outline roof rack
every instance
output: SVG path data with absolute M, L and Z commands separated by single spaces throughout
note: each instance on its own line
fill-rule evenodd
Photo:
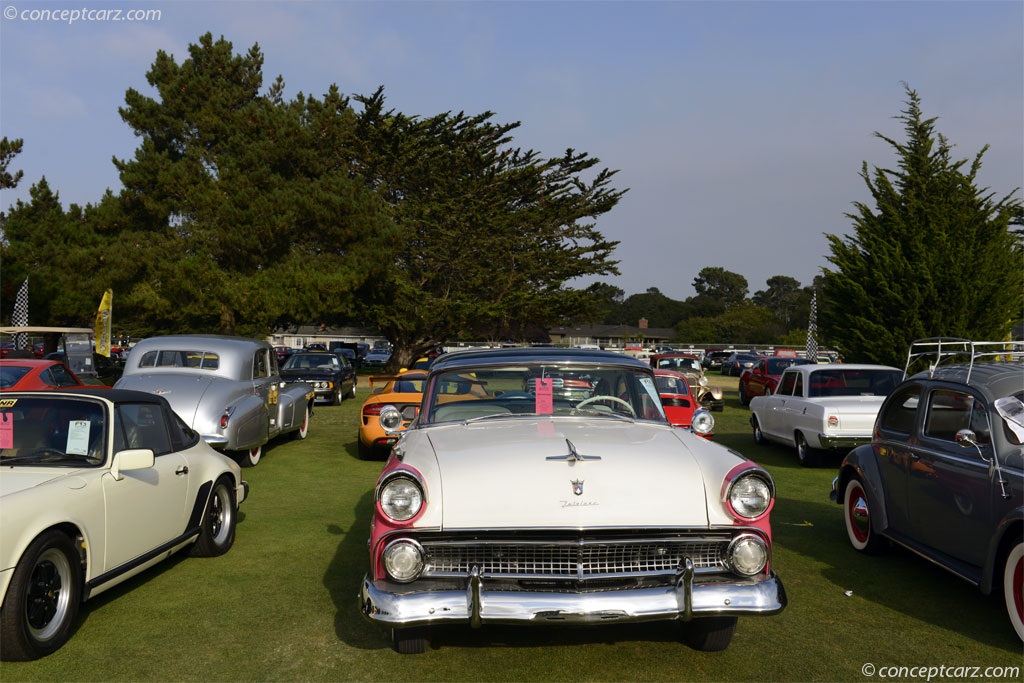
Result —
M 953 337 L 934 337 L 916 340 L 911 343 L 904 372 L 904 379 L 908 376 L 911 363 L 916 360 L 924 359 L 929 362 L 928 369 L 929 377 L 933 376 L 936 369 L 946 360 L 968 364 L 966 382 L 969 382 L 975 362 L 981 359 L 997 359 L 1007 361 L 1024 361 L 1024 341 L 973 341 L 968 339 Z

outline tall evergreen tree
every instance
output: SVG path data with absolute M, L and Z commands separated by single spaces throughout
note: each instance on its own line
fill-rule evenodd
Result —
M 163 328 L 263 335 L 282 323 L 310 321 L 351 306 L 353 293 L 378 266 L 374 246 L 388 238 L 390 225 L 376 196 L 353 177 L 350 148 L 355 119 L 347 100 L 333 88 L 321 100 L 301 95 L 289 103 L 282 100 L 283 83 L 279 77 L 265 93 L 261 92 L 263 55 L 256 44 L 244 55 L 234 55 L 231 43 L 207 34 L 189 48 L 189 58 L 180 64 L 161 50 L 146 78 L 159 94 L 157 100 L 130 89 L 120 115 L 142 140 L 132 160 L 115 160 L 125 188 L 123 194 L 132 227 L 127 239 L 142 246 L 140 277 L 127 299 L 147 308 Z
M 865 161 L 861 173 L 875 204 L 875 209 L 856 201 L 856 213 L 847 214 L 854 224 L 853 236 L 827 235 L 831 252 L 828 258 L 835 270 L 825 269 L 818 327 L 825 342 L 839 348 L 848 360 L 886 363 L 902 366 L 910 341 L 921 337 L 952 336 L 991 340 L 1003 340 L 1024 311 L 1024 270 L 1021 262 L 1019 237 L 1010 232 L 1010 219 L 1021 210 L 1016 190 L 996 201 L 988 189 L 975 186 L 986 145 L 970 163 L 952 158 L 952 145 L 935 130 L 935 118 L 924 118 L 918 94 L 905 85 L 908 101 L 901 116 L 907 140 L 902 143 L 875 132 L 897 152 L 898 169 L 876 168 L 872 175 Z
M 545 160 L 535 152 L 510 147 L 511 134 L 519 124 L 496 124 L 490 111 L 475 116 L 446 113 L 426 118 L 412 117 L 386 110 L 381 89 L 369 97 L 356 98 L 365 105 L 357 127 L 363 146 L 360 171 L 366 181 L 388 204 L 400 237 L 381 255 L 389 265 L 385 274 L 369 283 L 361 296 L 366 316 L 395 344 L 392 365 L 409 365 L 416 356 L 444 341 L 467 336 L 501 338 L 506 332 L 534 325 L 546 326 L 590 309 L 595 293 L 569 288 L 566 283 L 578 277 L 618 273 L 611 255 L 616 243 L 606 240 L 597 230 L 593 220 L 611 210 L 624 192 L 609 187 L 615 171 L 592 171 L 599 160 L 570 149 L 562 156 Z
M 706 267 L 701 269 L 693 281 L 693 286 L 698 296 L 705 296 L 717 301 L 726 308 L 742 303 L 746 299 L 748 291 L 748 282 L 744 276 L 727 270 L 721 267 Z

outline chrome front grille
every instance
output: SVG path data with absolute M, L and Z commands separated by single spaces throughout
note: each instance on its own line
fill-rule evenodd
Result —
M 578 580 L 653 576 L 671 574 L 680 568 L 685 558 L 690 558 L 696 571 L 726 571 L 725 557 L 730 537 L 677 538 L 659 539 L 583 539 L 536 541 L 486 541 L 420 540 L 428 558 L 425 576 L 466 576 L 475 566 L 483 577 L 518 579 L 555 579 Z

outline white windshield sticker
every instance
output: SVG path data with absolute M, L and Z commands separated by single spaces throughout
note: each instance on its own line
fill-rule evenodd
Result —
M 73 420 L 69 424 L 67 443 L 65 452 L 70 455 L 88 455 L 89 443 L 89 435 L 91 422 L 87 420 Z

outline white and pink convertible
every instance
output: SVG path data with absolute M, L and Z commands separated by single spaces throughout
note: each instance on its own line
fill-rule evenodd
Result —
M 682 640 L 701 650 L 722 650 L 730 644 L 739 616 L 776 614 L 786 606 L 785 591 L 772 566 L 770 514 L 774 501 L 774 482 L 767 471 L 734 452 L 667 421 L 651 367 L 633 358 L 604 351 L 547 348 L 459 351 L 439 357 L 431 366 L 419 417 L 399 437 L 377 483 L 370 539 L 370 567 L 362 586 L 359 605 L 367 619 L 390 628 L 394 649 L 407 654 L 425 651 L 434 626 L 506 624 L 532 626 L 674 622 Z M 385 429 L 401 430 L 401 415 L 385 406 L 379 418 Z

